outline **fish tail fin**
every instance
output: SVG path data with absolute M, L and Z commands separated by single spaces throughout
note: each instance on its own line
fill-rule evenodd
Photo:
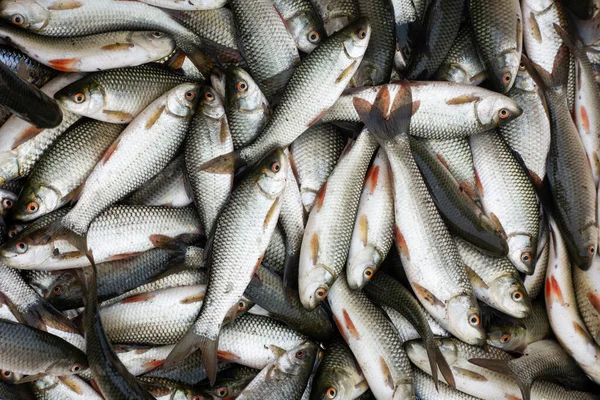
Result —
M 16 314 L 19 321 L 33 327 L 46 331 L 48 326 L 62 331 L 74 333 L 79 333 L 79 332 L 75 325 L 59 311 L 55 309 L 52 305 L 43 299 L 40 298 L 26 310 L 21 312 L 17 311 Z M 10 310 L 15 310 L 12 306 Z
M 205 78 L 209 77 L 211 72 L 215 65 L 213 61 L 202 51 L 198 48 L 195 47 L 193 50 L 184 50 L 187 56 Z
M 373 104 L 363 99 L 357 97 L 353 99 L 354 106 L 361 120 L 369 131 L 381 142 L 389 141 L 401 134 L 408 134 L 412 109 L 412 94 L 408 81 L 403 81 L 394 86 L 388 85 L 381 86 Z M 390 86 L 399 88 L 391 104 Z
M 202 358 L 208 375 L 211 380 L 211 385 L 213 384 L 216 378 L 217 366 L 217 351 L 218 337 L 214 340 L 195 332 L 195 328 L 193 325 L 181 340 L 177 344 L 166 358 L 162 368 L 166 369 L 170 368 L 179 363 L 195 351 L 199 349 L 202 351 Z
M 433 342 L 433 352 L 435 360 L 439 369 L 447 384 L 453 388 L 456 388 L 456 383 L 451 369 L 447 361 L 443 355 L 441 351 L 435 342 Z M 435 368 L 435 364 L 433 364 L 431 369 Z M 437 380 L 436 382 L 436 390 L 437 388 Z M 428 346 L 428 344 L 425 345 Z M 429 354 L 429 348 L 428 351 Z M 431 364 L 431 358 L 430 361 Z
M 509 360 L 488 359 L 480 358 L 473 358 L 468 360 L 472 364 L 501 373 L 514 378 L 516 382 L 519 387 L 524 400 L 530 400 L 531 384 L 530 380 L 526 380 L 521 376 L 515 374 L 510 368 Z
M 215 385 L 214 384 L 216 380 L 217 368 L 217 360 L 218 340 L 218 336 L 214 339 L 202 336 L 200 340 L 200 349 L 202 353 L 202 359 L 211 385 Z
M 242 167 L 246 166 L 246 162 L 241 158 L 239 150 L 225 154 L 221 155 L 213 159 L 206 162 L 200 166 L 199 170 L 217 174 L 229 174 L 233 173 L 238 169 Z

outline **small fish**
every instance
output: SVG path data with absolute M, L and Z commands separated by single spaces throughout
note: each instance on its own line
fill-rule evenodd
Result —
M 299 50 L 308 54 L 316 48 L 326 36 L 325 30 L 319 17 L 313 8 L 309 0 L 275 0 L 273 3 L 279 13 L 284 21 L 287 28 L 294 39 Z
M 549 337 L 552 332 L 544 304 L 536 301 L 532 306 L 531 316 L 516 321 L 511 319 L 494 321 L 490 325 L 486 327 L 488 337 L 486 342 L 490 345 L 505 351 L 522 353 L 529 344 Z

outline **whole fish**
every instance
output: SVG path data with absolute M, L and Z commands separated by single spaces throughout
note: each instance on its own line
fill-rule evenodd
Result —
M 586 272 L 579 269 L 574 269 L 573 274 L 573 283 L 577 301 L 577 305 L 584 323 L 592 338 L 600 345 L 600 286 L 598 286 L 600 282 L 600 259 L 595 256 L 591 266 Z
M 416 81 L 410 83 L 412 94 L 413 108 L 411 120 L 411 135 L 432 139 L 447 139 L 463 137 L 487 131 L 510 121 L 521 115 L 522 110 L 516 102 L 500 94 L 481 88 L 470 85 L 462 85 L 449 82 L 428 82 Z M 352 90 L 343 95 L 339 99 L 327 112 L 320 121 L 325 122 L 337 121 L 360 122 L 360 118 L 354 107 L 353 102 L 355 98 L 361 99 L 372 103 L 376 97 L 381 87 L 367 87 Z M 389 87 L 396 87 L 396 83 Z
M 31 123 L 39 128 L 54 128 L 61 123 L 63 117 L 62 112 L 54 100 L 43 92 L 19 76 L 4 64 L 0 63 L 0 92 L 2 99 L 0 105 L 12 112 L 20 118 Z
M 217 174 L 200 170 L 200 166 L 205 162 L 221 155 L 233 151 L 233 144 L 222 99 L 212 87 L 206 86 L 199 94 L 200 98 L 198 108 L 191 122 L 184 146 L 185 162 L 185 167 L 196 207 L 203 227 L 206 232 L 212 232 L 218 215 L 230 196 L 233 184 L 233 174 Z
M 503 320 L 496 320 L 486 327 L 488 337 L 486 342 L 490 345 L 505 351 L 522 353 L 529 344 L 549 337 L 552 332 L 544 304 L 540 302 L 535 302 L 532 306 L 531 316 L 515 321 L 511 319 Z
M 195 210 L 188 208 L 175 209 L 168 207 L 134 206 L 119 205 L 109 208 L 94 220 L 90 227 L 87 238 L 88 249 L 92 251 L 95 260 L 99 263 L 127 258 L 153 248 L 167 245 L 178 238 L 190 241 L 198 240 L 202 232 Z M 36 269 L 55 270 L 84 267 L 90 265 L 89 261 L 72 243 L 70 237 L 65 237 L 55 233 L 49 222 L 34 229 L 26 230 L 0 248 L 0 260 L 9 266 L 22 269 Z M 119 224 L 115 221 L 128 220 L 128 224 Z M 66 210 L 59 209 L 61 218 Z
M 548 111 L 545 99 L 543 94 L 530 75 L 525 64 L 521 61 L 514 85 L 506 95 L 520 104 L 524 112 L 519 118 L 499 127 L 499 131 L 512 151 L 518 155 L 528 170 L 529 174 L 539 188 L 546 174 L 546 166 L 547 158 L 550 147 L 550 127 Z
M 218 170 L 229 170 L 238 165 L 252 166 L 274 147 L 287 146 L 318 121 L 336 101 L 359 66 L 369 41 L 371 30 L 369 22 L 361 19 L 326 40 L 306 58 L 294 72 L 281 98 L 278 106 L 259 137 L 250 144 L 237 152 L 219 158 L 205 168 Z M 268 94 L 263 89 L 263 93 L 269 98 Z
M 176 158 L 159 173 L 142 187 L 131 194 L 123 203 L 130 204 L 179 207 L 185 207 L 193 203 L 192 195 L 189 191 L 185 174 L 184 156 L 183 155 Z
M 512 360 L 499 360 L 483 358 L 469 358 L 470 363 L 511 376 L 515 379 L 521 391 L 524 400 L 529 400 L 531 396 L 531 387 L 534 380 L 541 378 L 550 378 L 558 381 L 574 389 L 584 389 L 590 386 L 589 379 L 575 362 L 555 340 L 541 340 L 528 345 L 522 357 Z
M 156 31 L 152 32 L 146 31 L 139 32 L 131 31 L 122 31 L 96 34 L 74 38 L 56 38 L 41 36 L 11 25 L 3 23 L 0 26 L 0 38 L 9 43 L 40 63 L 57 70 L 65 72 L 94 72 L 100 70 L 135 66 L 158 60 L 172 53 L 175 48 L 175 41 L 161 32 Z
M 44 36 L 65 37 L 82 36 L 86 35 L 127 29 L 163 32 L 175 39 L 177 47 L 181 48 L 206 76 L 212 64 L 200 50 L 204 44 L 198 36 L 178 23 L 158 8 L 139 2 L 129 2 L 125 3 L 117 0 L 84 0 L 68 3 L 61 3 L 57 6 L 53 6 L 54 3 L 46 0 L 20 0 L 16 2 L 3 0 L 0 4 L 0 17 L 14 25 L 24 28 Z
M 194 113 L 194 108 L 199 98 L 199 85 L 187 83 L 175 87 L 156 100 L 132 121 L 110 147 L 95 167 L 80 190 L 79 200 L 71 211 L 61 220 L 64 226 L 79 235 L 85 235 L 92 221 L 105 209 L 137 189 L 163 169 L 174 156 L 185 137 L 189 123 Z M 108 182 L 117 181 L 117 185 L 106 186 Z
M 4 369 L 17 373 L 30 375 L 47 374 L 60 376 L 73 374 L 88 368 L 88 362 L 84 353 L 71 344 L 56 336 L 41 330 L 14 322 L 0 319 L 0 333 L 2 348 L 0 355 L 0 363 Z
M 361 291 L 353 292 L 348 286 L 346 277 L 342 274 L 334 283 L 327 298 L 332 310 L 337 327 L 356 358 L 358 364 L 375 396 L 379 398 L 396 399 L 414 398 L 413 378 L 410 364 L 393 326 L 379 309 Z
M 288 85 L 292 73 L 299 62 L 299 56 L 294 39 L 287 30 L 283 20 L 271 0 L 258 0 L 254 2 L 252 7 L 247 7 L 247 2 L 240 0 L 230 0 L 229 4 L 231 8 L 240 39 L 240 46 L 249 69 L 265 96 L 270 99 Z
M 55 210 L 63 206 L 73 198 L 73 194 L 85 180 L 96 164 L 102 157 L 104 153 L 119 135 L 124 128 L 120 125 L 112 124 L 91 120 L 80 120 L 67 130 L 43 156 L 36 164 L 27 181 L 13 211 L 14 218 L 24 221 L 30 221 Z
M 56 400 L 60 399 L 69 400 L 74 400 L 79 399 L 102 400 L 102 396 L 89 384 L 79 377 L 75 376 L 59 376 L 57 377 L 48 375 L 40 379 L 33 381 L 32 385 L 34 393 L 37 399 Z
M 372 157 L 377 147 L 377 142 L 367 130 L 363 130 L 354 143 L 345 150 L 346 154 L 341 158 L 336 167 L 317 195 L 306 225 L 300 255 L 298 287 L 301 301 L 306 310 L 311 310 L 324 300 L 329 290 L 344 268 L 350 246 L 354 224 L 362 190 L 363 180 Z
M 288 30 L 294 39 L 299 50 L 305 53 L 309 53 L 317 47 L 326 36 L 325 30 L 319 17 L 313 8 L 309 0 L 274 0 L 273 4 L 283 19 Z
M 54 97 L 63 108 L 74 113 L 98 120 L 113 123 L 129 123 L 136 117 L 153 101 L 169 90 L 180 84 L 190 81 L 188 77 L 171 71 L 161 66 L 151 64 L 94 73 L 65 87 L 55 93 Z
M 528 294 L 531 300 L 536 299 L 543 289 L 544 285 L 549 255 L 549 234 L 546 220 L 543 217 L 540 222 L 540 231 L 538 243 L 538 247 L 536 253 L 538 255 L 535 264 L 534 273 L 531 275 L 526 275 L 523 281 Z
M 465 84 L 475 85 L 476 86 L 482 83 L 487 77 L 486 69 L 482 62 L 476 49 L 474 35 L 471 26 L 469 22 L 463 22 L 453 43 L 434 76 L 436 79 Z
M 355 0 L 310 0 L 315 10 L 319 15 L 323 23 L 323 25 L 328 36 L 344 28 L 359 18 L 359 10 Z
M 422 175 L 434 201 L 441 215 L 447 223 L 449 230 L 458 236 L 475 245 L 484 252 L 494 256 L 505 256 L 508 252 L 507 239 L 502 226 L 498 220 L 493 218 L 488 218 L 454 177 L 439 158 L 429 151 L 421 141 L 411 139 L 410 143 L 413 157 Z
M 488 216 L 501 224 L 507 237 L 508 249 L 508 258 L 518 270 L 529 275 L 533 273 L 535 263 L 540 221 L 540 208 L 534 187 L 529 177 L 512 153 L 502 136 L 495 131 L 469 137 L 472 151 L 479 194 L 484 211 Z M 497 171 L 504 171 L 501 175 Z
M 346 270 L 349 285 L 351 289 L 362 289 L 374 276 L 392 246 L 393 238 L 393 193 L 392 184 L 389 174 L 389 164 L 384 151 L 380 148 L 371 167 L 367 173 L 357 212 L 351 239 Z
M 354 399 L 361 395 L 368 389 L 368 385 L 359 366 L 350 349 L 343 339 L 337 335 L 333 340 L 328 343 L 325 355 L 316 372 L 310 396 L 310 400 L 324 400 L 337 398 L 342 399 Z
M 347 141 L 335 126 L 331 124 L 320 124 L 308 129 L 290 145 L 291 158 L 290 159 L 291 166 L 300 186 L 300 191 L 306 212 L 310 212 L 314 203 L 317 194 L 334 169 L 343 151 Z
M 225 80 L 225 87 L 226 95 L 222 95 L 225 104 L 225 108 L 233 142 L 234 149 L 239 149 L 249 144 L 260 134 L 271 114 L 268 101 L 250 74 L 240 67 L 236 67 L 228 70 Z
M 451 235 L 436 208 L 411 153 L 408 133 L 412 102 L 410 86 L 406 82 L 399 85 L 381 87 L 374 104 L 362 99 L 355 99 L 356 110 L 385 150 L 391 167 L 394 191 L 395 229 L 395 241 L 408 279 L 420 302 L 444 328 L 468 343 L 482 344 L 485 336 L 481 323 L 480 312 L 467 273 Z
M 209 253 L 211 275 L 204 305 L 196 321 L 169 356 L 165 364 L 171 366 L 182 360 L 198 348 L 202 350 L 202 356 L 211 384 L 215 382 L 216 374 L 217 348 L 221 326 L 227 313 L 239 300 L 259 265 L 275 228 L 281 207 L 280 196 L 285 188 L 288 171 L 288 161 L 282 149 L 278 148 L 265 157 L 240 184 L 234 191 L 218 217 L 212 236 Z
M 237 398 L 241 400 L 254 399 L 278 399 L 282 398 L 300 400 L 305 388 L 311 372 L 318 349 L 317 345 L 309 341 L 279 356 L 277 360 L 265 367 L 246 387 Z
M 224 6 L 227 2 L 227 0 L 189 0 L 185 1 L 181 0 L 139 0 L 145 3 L 158 7 L 169 9 L 180 10 L 207 10 L 218 9 Z
M 503 3 L 503 7 L 494 7 L 494 3 L 488 0 L 469 0 L 468 5 L 469 14 L 476 40 L 477 48 L 486 67 L 490 81 L 493 87 L 502 93 L 507 93 L 513 85 L 517 76 L 523 45 L 523 18 L 519 0 L 508 0 Z

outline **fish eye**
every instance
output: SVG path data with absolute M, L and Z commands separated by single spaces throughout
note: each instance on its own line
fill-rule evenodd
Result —
M 237 85 L 237 90 L 242 93 L 247 91 L 248 90 L 248 86 L 246 82 L 244 81 L 239 81 Z
M 39 210 L 39 207 L 37 203 L 35 202 L 30 202 L 27 206 L 27 211 L 30 213 L 34 213 Z
M 480 322 L 480 318 L 479 315 L 475 314 L 472 314 L 469 318 L 469 324 L 472 326 L 479 326 Z
M 216 389 L 217 396 L 223 398 L 221 397 L 225 397 L 228 393 L 228 389 L 227 388 L 223 386 Z
M 76 372 L 80 371 L 81 367 L 81 365 L 76 363 L 77 364 L 74 364 L 71 368 L 71 372 L 77 373 Z
M 524 71 L 525 71 L 526 67 L 525 63 L 523 62 L 522 61 L 519 65 L 519 70 Z
M 73 96 L 73 99 L 76 104 L 80 104 L 84 102 L 86 98 L 85 94 L 81 93 L 78 93 Z
M 196 95 L 193 91 L 189 91 L 185 93 L 185 96 L 186 100 L 191 101 L 195 99 Z
M 19 26 L 24 24 L 25 20 L 24 16 L 20 14 L 16 14 L 12 16 L 11 21 L 14 25 L 18 25 Z
M 508 343 L 511 339 L 511 335 L 509 334 L 504 334 L 500 339 L 501 342 L 504 343 Z
M 499 112 L 498 114 L 501 119 L 506 119 L 510 116 L 510 112 L 506 109 L 504 108 L 502 108 Z
M 204 397 L 200 395 L 194 395 L 192 398 L 192 400 L 204 400 Z
M 15 228 L 11 229 L 10 229 L 7 234 L 8 238 L 12 238 L 16 236 L 17 234 L 17 229 Z
M 296 357 L 296 358 L 300 359 L 304 358 L 304 357 L 306 353 L 304 350 L 301 350 L 297 351 L 295 355 Z
M 327 389 L 326 394 L 327 398 L 332 399 L 334 399 L 337 395 L 337 390 L 335 387 L 331 387 Z
M 14 203 L 11 199 L 8 199 L 6 198 L 2 200 L 2 204 L 5 209 L 11 209 L 13 207 Z
M 26 252 L 28 247 L 26 243 L 22 241 L 15 243 L 15 247 L 17 251 L 17 252 L 21 253 L 25 253 Z
M 319 33 L 315 31 L 311 31 L 308 36 L 308 40 L 312 43 L 317 43 L 320 41 L 320 37 Z
M 279 161 L 274 161 L 270 166 L 271 171 L 276 173 L 280 171 L 281 170 L 281 166 Z
M 510 82 L 512 78 L 512 74 L 510 72 L 506 72 L 503 76 L 503 82 L 506 84 L 510 83 Z
M 4 378 L 10 378 L 12 374 L 12 372 L 11 371 L 3 370 L 2 369 L 1 373 Z
M 527 263 L 531 261 L 531 254 L 528 252 L 521 254 L 521 261 L 524 261 L 522 262 Z
M 363 275 L 366 279 L 371 279 L 374 273 L 374 269 L 369 267 L 365 269 Z
M 214 94 L 208 91 L 209 92 L 206 92 L 204 96 L 205 100 L 212 102 L 215 98 Z
M 357 37 L 360 39 L 364 39 L 366 37 L 366 33 L 367 33 L 365 29 L 363 27 L 356 32 Z
M 524 296 L 522 292 L 520 291 L 516 291 L 514 292 L 513 292 L 511 297 L 512 297 L 513 300 L 518 302 L 523 300 L 524 298 Z
M 319 288 L 315 291 L 315 295 L 318 300 L 324 300 L 327 294 L 327 290 L 323 288 Z
M 588 253 L 590 256 L 594 256 L 595 252 L 595 247 L 594 245 L 590 245 L 588 248 Z
M 238 304 L 238 308 L 237 309 L 238 311 L 242 311 L 246 310 L 247 305 L 244 301 L 240 301 Z
M 160 38 L 164 36 L 164 34 L 163 33 L 158 31 L 154 31 L 153 33 L 152 31 L 152 36 L 155 38 Z
M 60 285 L 56 285 L 58 286 L 55 286 L 52 292 L 55 295 L 57 295 L 61 293 L 62 291 L 62 286 Z

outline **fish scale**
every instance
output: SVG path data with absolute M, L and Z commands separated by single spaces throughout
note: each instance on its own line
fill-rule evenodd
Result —
M 43 65 L 15 49 L 2 45 L 0 47 L 0 61 L 15 72 L 19 72 L 19 70 L 24 64 L 27 74 L 27 81 L 37 87 L 41 87 L 45 84 L 57 74 L 57 71 Z
M 423 372 L 417 368 L 413 368 L 413 376 L 416 394 L 420 400 L 436 400 L 440 399 L 453 400 L 479 400 L 479 398 L 471 396 L 455 389 L 443 383 L 436 385 L 431 376 Z
M 470 23 L 467 21 L 462 24 L 455 40 L 434 76 L 438 80 L 445 80 L 460 83 L 475 85 L 479 85 L 486 77 L 486 72 L 475 46 L 475 41 Z

